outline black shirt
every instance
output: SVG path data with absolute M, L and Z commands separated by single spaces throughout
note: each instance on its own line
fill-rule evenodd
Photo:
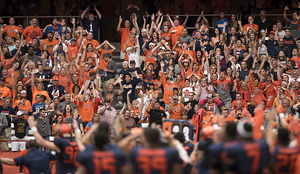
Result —
M 25 137 L 26 135 L 26 130 L 28 123 L 26 119 L 21 119 L 19 116 L 18 118 L 14 118 L 12 122 L 14 123 L 15 133 L 15 135 L 16 137 L 21 139 Z
M 10 119 L 9 115 L 15 115 L 15 110 L 14 112 L 13 108 L 9 107 L 6 109 L 2 106 L 0 106 L 0 114 L 2 114 L 6 116 L 8 124 L 8 127 L 11 127 L 11 117 Z
M 163 110 L 150 109 L 149 113 L 150 117 L 150 123 L 149 121 L 150 126 L 154 121 L 156 124 L 162 125 L 162 117 L 166 117 L 165 111 Z
M 195 99 L 191 101 L 184 102 L 184 106 L 187 107 L 185 106 L 190 105 L 189 108 L 190 108 L 188 114 L 188 119 L 192 119 L 192 118 L 194 114 L 195 113 L 194 108 L 197 103 L 197 102 Z

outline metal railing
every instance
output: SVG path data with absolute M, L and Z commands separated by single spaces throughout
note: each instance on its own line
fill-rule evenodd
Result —
M 81 16 L 14 16 L 15 19 L 25 19 L 28 25 L 31 18 L 42 19 L 42 18 L 46 19 L 50 19 L 54 17 L 63 18 L 81 18 Z M 265 16 L 270 17 L 278 17 L 282 16 L 283 18 L 283 14 L 268 14 Z M 220 15 L 218 14 L 204 14 L 205 17 L 217 17 Z M 189 17 L 199 17 L 200 14 L 192 14 L 194 15 L 189 15 Z M 1 16 L 2 19 L 8 19 L 12 16 Z M 190 26 L 186 28 L 192 30 L 196 28 L 193 26 Z M 240 13 L 238 16 L 237 14 L 238 19 L 241 20 L 242 16 Z M 100 28 L 98 31 L 98 38 L 100 41 Z M 284 28 L 287 28 L 288 26 L 287 22 L 285 22 Z M 227 14 L 224 16 L 228 17 L 231 17 L 232 14 Z M 259 16 L 259 14 L 252 14 L 253 17 Z M 287 14 L 287 17 L 291 17 L 293 15 L 291 14 Z M 184 17 L 187 15 L 178 15 L 180 17 Z M 172 17 L 177 16 L 177 15 L 168 15 Z M 210 29 L 212 29 L 215 27 L 211 26 L 210 25 Z M 148 17 L 147 16 L 148 15 L 144 15 L 144 17 Z M 163 15 L 164 17 L 167 15 Z M 152 15 L 148 16 L 149 17 L 152 17 L 150 16 Z M 45 27 L 47 25 L 46 23 Z

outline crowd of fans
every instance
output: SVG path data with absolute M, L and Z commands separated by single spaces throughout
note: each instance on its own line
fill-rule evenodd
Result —
M 210 23 L 202 12 L 197 19 L 191 19 L 188 14 L 181 25 L 179 16 L 172 17 L 159 11 L 155 14 L 144 16 L 138 6 L 129 4 L 116 29 L 122 38 L 120 48 L 106 40 L 99 42 L 98 33 L 102 16 L 95 5 L 87 7 L 81 14 L 81 27 L 73 17 L 69 25 L 65 20 L 54 17 L 52 23 L 43 28 L 38 27 L 38 19 L 32 18 L 28 27 L 15 24 L 15 19 L 11 17 L 8 24 L 3 25 L 0 31 L 1 44 L 0 105 L 0 150 L 9 151 L 7 140 L 11 140 L 11 151 L 23 151 L 23 156 L 14 160 L 0 158 L 1 163 L 12 165 L 26 165 L 30 173 L 48 173 L 50 160 L 56 159 L 56 173 L 75 173 L 75 163 L 80 162 L 83 166 L 76 168 L 80 172 L 96 173 L 100 171 L 118 172 L 155 173 L 206 173 L 210 172 L 263 173 L 263 171 L 292 173 L 299 170 L 296 161 L 298 153 L 300 98 L 300 43 L 299 17 L 296 11 L 292 13 L 292 18 L 287 18 L 288 7 L 285 7 L 283 16 L 289 27 L 283 30 L 282 21 L 273 21 L 267 18 L 265 10 L 261 10 L 257 19 L 249 15 L 247 23 L 240 22 L 234 14 L 227 20 L 225 11 L 219 11 L 219 19 L 214 24 L 214 29 L 210 30 Z M 163 131 L 165 119 L 178 120 L 192 127 L 192 138 L 185 137 L 184 132 L 170 131 L 171 135 Z M 185 26 L 192 22 L 196 29 L 190 34 Z M 116 59 L 122 59 L 122 69 L 118 72 Z M 26 141 L 31 131 L 37 141 Z M 140 14 L 133 13 L 127 16 L 129 8 L 135 8 Z M 127 165 L 123 168 L 127 160 L 125 155 L 130 158 L 133 168 Z M 56 151 L 56 158 L 46 152 L 50 149 Z M 149 123 L 149 129 L 140 129 L 145 123 Z M 124 105 L 120 112 L 115 106 L 119 104 Z M 52 136 L 56 137 L 54 142 L 47 141 Z M 120 49 L 120 57 L 115 55 L 117 49 Z M 275 142 L 273 133 L 278 136 Z M 180 171 L 179 163 L 184 165 Z M 92 8 L 95 14 L 89 12 Z M 93 146 L 87 146 L 92 141 Z

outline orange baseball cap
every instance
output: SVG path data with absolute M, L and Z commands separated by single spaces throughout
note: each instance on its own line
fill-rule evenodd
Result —
M 53 76 L 52 80 L 55 81 L 53 80 L 58 80 L 58 76 Z

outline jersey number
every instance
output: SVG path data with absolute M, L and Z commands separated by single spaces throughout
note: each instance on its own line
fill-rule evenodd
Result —
M 260 158 L 261 152 L 258 150 L 250 150 L 252 151 L 248 151 L 247 154 L 248 157 L 252 157 L 253 159 L 251 170 L 251 174 L 256 174 L 259 167 L 260 162 Z
M 73 146 L 66 146 L 65 149 L 65 153 L 70 156 L 69 157 L 68 161 L 67 159 L 65 159 L 62 161 L 65 163 L 71 163 L 76 164 L 76 159 L 79 152 L 79 149 L 75 141 L 74 143 L 74 147 L 73 144 L 71 144 L 72 142 L 69 143 L 72 145 Z
M 110 174 L 116 173 L 116 168 L 115 164 L 116 160 L 114 158 L 110 157 L 101 158 L 97 157 L 94 157 L 92 161 L 93 161 L 94 167 L 94 173 L 99 173 L 99 174 L 103 172 L 101 171 L 109 171 Z
M 277 159 L 276 166 L 276 170 L 278 174 L 281 174 L 280 169 L 282 167 L 289 165 L 289 172 L 287 173 L 294 173 L 294 171 L 295 163 L 297 159 L 297 155 L 293 155 L 289 156 L 287 155 L 279 154 L 278 156 L 277 154 L 276 161 Z
M 140 157 L 137 158 L 138 166 L 142 170 L 144 174 L 151 174 L 151 171 L 154 170 L 159 171 L 159 174 L 167 173 L 167 161 L 165 157 L 164 156 L 154 157 L 153 158 L 145 157 L 140 156 Z

